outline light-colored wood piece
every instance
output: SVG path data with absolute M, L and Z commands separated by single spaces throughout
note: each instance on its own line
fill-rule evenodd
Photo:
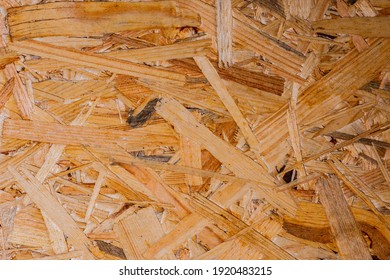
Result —
M 159 258 L 174 248 L 179 244 L 190 238 L 199 232 L 210 223 L 205 217 L 197 213 L 191 213 L 179 222 L 173 230 L 167 234 L 161 239 L 145 253 L 145 258 Z M 248 191 L 249 185 L 240 183 L 231 183 L 233 184 L 228 184 L 219 189 L 216 193 L 211 196 L 215 203 L 228 207 L 234 202 L 236 201 L 239 196 Z
M 217 45 L 218 51 L 219 67 L 230 67 L 233 63 L 233 56 L 232 35 L 233 23 L 232 8 L 231 1 L 221 0 L 216 0 L 215 4 L 216 8 L 217 24 Z
M 177 246 L 191 237 L 200 231 L 210 223 L 200 215 L 195 213 L 193 213 L 183 218 L 180 222 L 171 232 L 160 239 L 143 254 L 144 258 L 149 259 L 159 259 L 168 254 Z
M 277 208 L 282 213 L 288 215 L 294 215 L 296 208 L 296 204 L 291 198 L 286 195 L 280 195 L 276 193 L 273 187 L 273 182 L 262 172 L 261 166 L 256 163 L 225 142 L 214 135 L 205 127 L 197 122 L 191 114 L 181 105 L 178 102 L 171 99 L 163 99 L 160 104 L 156 107 L 157 112 L 168 121 L 173 124 L 175 128 L 179 133 L 184 135 L 204 146 L 219 160 L 228 168 L 238 175 L 248 179 L 262 180 L 265 184 L 258 185 L 259 189 L 266 200 Z
M 5 160 L 0 163 L 0 173 L 3 174 L 7 172 L 7 168 L 8 166 L 12 166 L 16 167 L 20 165 L 23 161 L 37 152 L 45 145 L 42 143 L 38 144 L 34 144 L 18 154 Z
M 112 33 L 129 30 L 149 29 L 199 25 L 199 19 L 197 15 L 192 13 L 183 14 L 177 10 L 173 1 L 157 2 L 128 3 L 118 2 L 114 3 L 108 2 L 99 3 L 81 2 L 62 2 L 50 3 L 12 8 L 8 10 L 8 21 L 12 31 L 11 36 L 16 39 L 20 39 L 50 36 L 69 36 L 71 37 L 100 35 L 104 33 Z
M 12 93 L 14 85 L 15 85 L 15 80 L 13 77 L 6 82 L 0 90 L 0 109 L 4 106 L 10 97 Z
M 374 144 L 372 149 L 375 159 L 376 160 L 381 171 L 386 181 L 388 186 L 390 186 L 390 174 L 388 170 L 383 163 L 381 158 L 377 150 L 376 149 L 375 144 Z
M 297 116 L 296 111 L 298 95 L 299 86 L 293 82 L 291 91 L 292 91 L 291 95 L 291 99 L 289 104 L 289 108 L 287 112 L 287 124 L 290 136 L 291 145 L 297 162 L 302 162 L 303 158 L 302 153 L 302 147 L 301 149 L 302 143 L 301 136 L 299 131 L 299 127 L 297 121 Z M 306 176 L 305 166 L 301 165 L 297 167 L 300 176 Z M 305 185 L 302 186 L 306 189 Z
M 284 191 L 291 188 L 301 184 L 306 183 L 319 178 L 324 175 L 318 173 L 314 173 L 309 175 L 308 175 L 297 179 L 288 183 L 278 186 L 277 191 Z
M 212 86 L 218 95 L 222 102 L 229 112 L 237 124 L 244 136 L 247 142 L 255 153 L 259 160 L 259 163 L 266 169 L 266 164 L 263 159 L 262 155 L 259 154 L 260 144 L 250 127 L 247 120 L 245 118 L 225 85 L 215 69 L 209 60 L 205 57 L 194 57 L 194 59 L 200 69 Z
M 224 228 L 228 233 L 230 235 L 240 234 L 244 235 L 244 240 L 253 246 L 259 247 L 259 249 L 266 258 L 275 259 L 294 259 L 294 258 L 281 249 L 257 231 L 245 224 L 244 222 L 222 208 L 198 194 L 194 194 L 193 198 L 191 202 L 194 206 L 195 210 L 203 216 L 218 224 Z
M 39 258 L 36 260 L 62 260 L 77 259 L 81 258 L 83 253 L 82 251 L 72 251 L 66 253 L 53 255 Z
M 144 48 L 115 51 L 110 52 L 106 54 L 108 57 L 112 57 L 118 59 L 131 61 L 140 63 L 143 62 L 162 61 L 167 60 L 188 58 L 196 56 L 208 55 L 212 53 L 212 43 L 210 39 L 199 40 L 186 42 L 181 42 L 173 44 L 161 46 L 148 47 Z
M 383 17 L 365 17 L 341 18 L 324 20 L 313 22 L 312 25 L 315 32 L 318 32 L 330 34 L 340 33 L 345 34 L 352 34 L 359 35 L 363 37 L 390 37 L 390 31 L 386 28 L 382 27 L 390 25 L 390 19 L 386 16 Z
M 68 247 L 64 234 L 60 227 L 56 225 L 44 211 L 41 211 L 48 233 L 51 243 L 53 250 L 56 254 L 67 254 L 69 250 Z
M 327 163 L 341 180 L 356 196 L 364 201 L 364 202 L 375 215 L 377 215 L 379 219 L 384 223 L 382 224 L 389 226 L 384 215 L 380 212 L 374 204 L 372 200 L 373 198 L 362 191 L 343 174 L 340 170 L 340 169 L 344 169 L 345 171 L 346 167 L 343 164 L 336 159 L 333 159 L 333 161 L 328 161 Z M 370 191 L 369 194 L 370 194 L 374 193 Z M 377 197 L 375 193 L 374 192 L 375 197 Z
M 124 251 L 128 260 L 129 259 L 138 260 L 143 259 L 143 255 L 145 251 L 157 241 L 165 235 L 152 207 L 147 207 L 136 212 L 119 221 L 115 227 L 114 225 L 114 230 L 117 234 L 121 243 L 124 247 Z M 165 255 L 169 259 L 174 259 L 173 253 Z
M 318 119 L 329 112 L 337 104 L 344 100 L 354 92 L 367 83 L 380 72 L 390 57 L 390 40 L 377 40 L 370 45 L 370 48 L 360 53 L 355 49 L 341 59 L 329 73 L 303 90 L 299 96 L 297 106 L 297 116 L 299 125 L 304 125 Z M 262 140 L 262 146 L 261 153 L 265 155 L 267 162 L 272 165 L 277 165 L 285 155 L 283 151 L 288 134 L 287 123 L 285 119 L 287 108 L 289 107 L 285 106 L 262 122 L 255 131 L 257 137 Z M 350 75 L 353 71 L 354 75 Z
M 156 162 L 151 160 L 145 160 L 133 158 L 129 158 L 128 156 L 125 157 L 123 156 L 116 155 L 111 158 L 113 164 L 120 163 L 130 164 L 133 165 L 147 167 L 159 170 L 171 171 L 174 172 L 187 174 L 192 176 L 201 177 L 208 177 L 230 182 L 238 181 L 243 182 L 249 182 L 260 183 L 259 181 L 251 180 L 242 177 L 236 176 L 226 175 L 215 172 L 199 169 L 192 167 L 179 165 L 175 164 L 175 165 L 167 163 Z
M 201 147 L 199 144 L 184 136 L 180 137 L 181 159 L 183 165 L 196 168 L 202 170 Z M 203 185 L 202 177 L 186 174 L 186 178 L 191 192 L 199 189 Z
M 9 79 L 14 79 L 15 84 L 13 88 L 13 94 L 17 104 L 19 110 L 20 110 L 21 114 L 24 119 L 32 119 L 33 109 L 33 97 L 27 90 L 20 77 L 17 73 L 16 67 L 15 67 L 14 63 L 7 65 L 4 70 L 6 78 Z
M 365 49 L 369 46 L 362 36 L 353 34 L 351 36 L 352 41 L 359 52 L 363 51 Z M 345 2 L 341 0 L 337 0 L 337 9 L 341 17 L 350 18 L 348 17 L 353 16 L 350 11 L 351 11 L 348 6 Z
M 203 260 L 232 260 L 251 259 L 255 260 L 264 259 L 264 254 L 261 249 L 246 241 L 244 235 L 240 234 L 229 239 L 198 257 L 198 259 Z
M 104 129 L 88 127 L 63 125 L 46 122 L 31 122 L 29 121 L 6 119 L 3 130 L 3 137 L 15 138 L 66 145 L 76 145 L 80 144 L 101 146 L 101 144 L 110 145 L 119 143 L 126 144 L 129 149 L 135 149 L 147 146 L 152 147 L 157 147 L 160 145 L 168 145 L 178 146 L 178 140 L 173 133 L 171 128 L 164 124 L 158 124 L 126 131 L 110 129 Z M 142 139 L 146 137 L 151 144 L 145 143 Z
M 324 155 L 340 149 L 356 142 L 360 139 L 364 138 L 368 136 L 376 133 L 380 133 L 389 129 L 390 127 L 390 121 L 387 122 L 378 126 L 375 126 L 368 130 L 352 138 L 334 146 L 324 150 L 316 154 L 303 159 L 302 162 L 301 162 L 294 164 L 294 166 L 287 169 L 282 172 L 283 174 L 287 172 L 292 170 L 295 167 L 299 165 L 304 163 L 309 162 L 320 157 Z
M 182 218 L 189 214 L 190 210 L 189 206 L 185 202 L 179 193 L 173 189 L 163 181 L 157 172 L 151 169 L 147 168 L 133 166 L 127 165 L 123 165 L 123 167 L 137 178 L 140 182 L 144 183 L 147 188 L 157 197 L 159 201 L 170 204 L 174 205 L 174 211 L 178 217 Z
M 247 23 L 252 21 L 235 9 L 233 9 L 233 44 L 238 43 L 255 52 L 264 55 L 269 60 L 276 65 L 283 66 L 281 69 L 282 75 L 297 75 L 300 71 L 304 58 L 298 53 L 282 47 L 276 41 L 271 39 L 251 24 Z M 207 33 L 213 36 L 216 36 L 216 9 L 200 0 L 191 1 L 181 0 L 176 0 L 180 7 L 186 8 L 197 12 L 202 15 L 202 22 L 201 27 L 205 29 Z
M 8 169 L 17 181 L 28 194 L 34 203 L 36 203 L 40 209 L 46 213 L 50 219 L 54 221 L 63 231 L 68 237 L 73 246 L 83 251 L 83 258 L 90 259 L 95 259 L 89 248 L 92 247 L 91 243 L 81 230 L 77 224 L 62 206 L 38 180 L 28 171 L 24 169 L 23 172 L 29 181 L 24 178 L 22 174 L 17 171 L 13 166 L 8 166 Z
M 322 183 L 318 187 L 318 189 L 322 205 L 324 206 L 327 217 L 328 217 L 331 229 L 336 241 L 340 254 L 343 259 L 353 259 L 357 260 L 362 259 L 370 260 L 372 258 L 367 245 L 348 205 L 338 181 L 333 177 L 329 179 L 322 178 L 318 181 Z
M 146 167 L 140 167 L 128 164 L 123 164 L 120 166 L 110 166 L 107 170 L 114 170 L 119 168 L 120 172 L 114 173 L 126 183 L 127 180 L 130 188 L 138 189 L 138 191 L 147 195 L 151 198 L 150 200 L 156 200 L 174 206 L 173 209 L 177 216 L 182 217 L 186 216 L 189 212 L 188 207 L 180 196 L 169 186 L 164 182 L 156 171 Z M 127 158 L 131 159 L 132 157 L 119 147 L 113 146 L 108 150 L 104 148 L 101 150 L 88 148 L 95 157 L 108 165 L 111 157 L 118 156 L 125 159 Z M 132 183 L 137 186 L 133 188 Z M 104 168 L 103 163 L 101 168 Z
M 71 64 L 111 71 L 114 73 L 128 75 L 136 77 L 161 80 L 167 82 L 177 83 L 182 84 L 186 81 L 186 77 L 184 75 L 165 70 L 155 69 L 128 61 L 109 57 L 102 55 L 91 54 L 77 50 L 69 48 L 53 46 L 53 45 L 32 40 L 26 40 L 22 42 L 14 42 L 9 44 L 9 48 L 19 53 L 36 55 L 57 60 L 63 62 L 71 63 Z
M 337 159 L 335 157 L 331 156 L 332 161 L 327 162 L 328 163 L 334 171 L 336 166 L 340 173 L 340 171 L 354 180 L 360 188 L 361 190 L 355 188 L 357 193 L 359 191 L 364 193 L 371 199 L 373 199 L 383 207 L 386 207 L 385 204 L 372 189 L 370 186 L 369 186 L 360 178 L 345 165 Z M 368 204 L 372 206 L 372 203 Z M 372 210 L 375 212 L 378 210 Z M 367 200 L 369 199 L 365 199 L 363 200 Z
M 91 197 L 90 202 L 89 200 L 87 211 L 85 216 L 85 220 L 86 222 L 89 220 L 92 213 L 94 209 L 97 197 L 98 197 L 100 190 L 104 182 L 106 175 L 104 171 L 101 171 L 95 183 L 93 191 Z

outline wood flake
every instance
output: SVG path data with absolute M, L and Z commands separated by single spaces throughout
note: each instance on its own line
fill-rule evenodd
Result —
M 368 248 L 358 227 L 350 209 L 345 199 L 339 184 L 338 181 L 331 178 L 328 182 L 326 179 L 320 179 L 322 185 L 319 189 L 320 197 L 330 223 L 331 229 L 334 235 L 342 258 L 347 259 L 372 259 L 368 249 Z M 350 240 L 354 240 L 353 244 Z
M 182 16 L 179 11 L 177 11 L 173 1 L 155 3 L 151 2 L 141 3 L 91 3 L 87 2 L 51 3 L 37 5 L 12 8 L 8 10 L 8 19 L 11 29 L 11 34 L 14 39 L 23 39 L 36 37 L 55 36 L 86 36 L 100 35 L 102 31 L 100 26 L 105 26 L 105 32 L 111 33 L 129 30 L 148 29 L 164 27 L 185 26 L 199 25 L 199 20 L 196 14 Z M 78 28 L 81 23 L 84 28 Z

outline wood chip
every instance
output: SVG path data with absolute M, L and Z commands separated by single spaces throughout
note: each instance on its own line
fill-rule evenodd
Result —
M 219 58 L 219 67 L 228 67 L 232 65 L 233 61 L 232 31 L 233 25 L 233 19 L 232 12 L 231 1 L 216 0 L 217 20 L 217 43 Z
M 337 180 L 331 178 L 329 181 L 325 179 L 320 179 L 322 185 L 319 189 L 320 198 L 329 220 L 330 226 L 336 241 L 340 254 L 343 259 L 371 259 L 371 255 L 360 231 L 349 207 L 345 199 L 340 186 Z M 350 242 L 350 240 L 354 240 L 354 242 Z
M 105 26 L 105 32 L 110 33 L 132 30 L 174 27 L 199 25 L 199 19 L 196 14 L 181 16 L 180 11 L 175 10 L 175 4 L 171 1 L 166 2 L 148 3 L 91 3 L 87 2 L 51 3 L 13 8 L 8 10 L 8 19 L 11 29 L 11 35 L 15 38 L 21 39 L 37 37 L 54 36 L 81 36 L 85 35 L 89 36 L 101 34 L 102 30 L 99 26 Z M 84 28 L 78 28 L 81 23 Z
M 313 22 L 312 24 L 314 31 L 327 34 L 352 34 L 359 35 L 363 37 L 390 37 L 390 30 L 381 28 L 384 26 L 388 26 L 390 23 L 389 17 L 368 17 L 362 18 L 356 17 L 354 18 L 343 18 L 324 20 Z

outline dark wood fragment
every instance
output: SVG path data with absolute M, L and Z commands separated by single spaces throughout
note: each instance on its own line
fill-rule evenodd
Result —
M 98 240 L 96 240 L 96 243 L 99 249 L 104 252 L 113 256 L 114 256 L 118 257 L 122 259 L 126 259 L 123 249 L 111 244 L 104 241 Z
M 133 128 L 136 128 L 141 126 L 149 120 L 155 111 L 155 107 L 158 102 L 161 99 L 156 98 L 148 102 L 141 112 L 134 116 L 133 114 L 134 110 L 129 110 L 129 115 L 126 122 Z
M 283 229 L 287 231 L 288 233 L 293 235 L 299 238 L 306 239 L 315 242 L 319 242 L 324 244 L 329 243 L 333 243 L 334 239 L 332 238 L 332 234 L 330 230 L 330 227 L 312 227 L 304 226 L 285 221 L 283 224 Z
M 171 158 L 171 156 L 161 155 L 145 155 L 144 151 L 140 151 L 138 152 L 131 152 L 132 155 L 138 158 L 144 159 L 147 160 L 162 162 L 168 162 Z

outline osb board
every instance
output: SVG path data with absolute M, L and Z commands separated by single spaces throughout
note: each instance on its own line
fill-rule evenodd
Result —
M 390 121 L 390 69 L 389 8 L 386 1 L 307 0 L 303 1 L 211 0 L 141 1 L 63 1 L 9 0 L 1 2 L 0 93 L 0 254 L 2 259 L 371 259 L 390 259 Z

